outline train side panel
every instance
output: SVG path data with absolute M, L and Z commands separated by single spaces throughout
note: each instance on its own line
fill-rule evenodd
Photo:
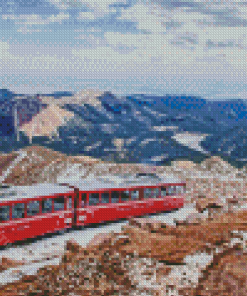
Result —
M 72 215 L 73 217 L 72 211 L 60 211 L 62 212 L 51 213 L 43 215 L 39 215 L 32 217 L 13 220 L 9 222 L 0 224 L 0 233 L 3 238 L 2 241 L 0 236 L 0 245 L 4 245 L 29 238 L 34 238 L 43 235 L 47 233 L 52 233 L 72 227 Z
M 78 226 L 117 220 L 123 218 L 127 218 L 161 212 L 169 211 L 183 207 L 184 203 L 184 199 L 181 195 L 180 197 L 175 197 L 155 198 L 138 201 L 130 201 L 122 203 L 110 204 L 98 205 L 94 206 L 90 206 L 83 208 L 77 208 L 75 214 L 76 212 L 76 217 L 75 224 Z

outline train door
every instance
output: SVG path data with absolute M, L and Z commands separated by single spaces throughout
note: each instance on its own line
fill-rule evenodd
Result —
M 75 192 L 74 211 L 74 225 L 81 226 L 81 225 L 85 225 L 87 222 L 86 223 L 87 217 L 87 210 L 86 212 L 87 206 L 87 193 L 82 193 L 78 191 Z
M 73 225 L 76 225 L 77 221 L 78 212 L 79 204 L 80 195 L 79 194 L 79 189 L 75 189 L 74 191 L 75 195 L 74 193 L 74 199 L 73 214 Z
M 74 215 L 73 202 L 73 194 L 69 195 L 68 194 L 65 198 L 65 204 L 64 211 L 65 209 L 64 215 L 64 219 L 66 229 L 67 228 L 71 228 L 73 224 Z

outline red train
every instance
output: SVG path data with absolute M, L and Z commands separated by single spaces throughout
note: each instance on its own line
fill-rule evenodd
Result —
M 29 186 L 18 186 L 3 190 L 4 194 L 0 195 L 0 245 L 3 246 L 18 241 L 39 236 L 45 234 L 64 230 L 72 227 L 117 220 L 123 218 L 145 215 L 152 213 L 167 211 L 183 207 L 184 201 L 183 195 L 185 191 L 186 184 L 181 182 L 173 183 L 159 183 L 152 181 L 145 182 L 145 180 L 136 184 L 132 182 L 127 182 L 117 185 L 98 182 L 96 183 L 91 182 L 77 183 L 75 187 L 66 185 L 44 184 Z

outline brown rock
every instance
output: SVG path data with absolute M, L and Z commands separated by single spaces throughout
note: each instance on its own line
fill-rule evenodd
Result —
M 87 246 L 91 247 L 92 246 L 98 245 L 104 243 L 109 242 L 112 237 L 112 234 L 110 233 L 101 233 L 96 235 L 95 235 L 91 241 L 89 242 Z
M 20 261 L 14 260 L 4 257 L 1 258 L 0 267 L 0 272 L 1 272 L 10 268 L 12 268 L 20 265 L 24 265 L 25 263 L 24 261 Z
M 122 252 L 136 252 L 139 256 L 153 258 L 170 263 L 181 263 L 183 259 L 186 255 L 194 252 L 204 246 L 204 242 L 196 239 L 195 240 L 190 237 L 179 237 L 175 235 L 165 235 L 158 233 L 151 233 L 147 231 L 137 228 L 129 226 L 124 228 L 125 234 L 129 235 L 130 239 L 130 243 L 121 247 L 120 250 Z
M 210 208 L 220 208 L 224 206 L 217 198 L 212 198 L 204 197 L 206 198 L 201 198 L 197 200 L 196 204 L 196 208 L 198 211 L 198 212 L 202 213 L 205 209 Z
M 194 291 L 193 295 L 210 296 L 218 295 L 221 296 L 238 296 L 247 295 L 247 279 L 246 275 L 247 271 L 247 255 L 243 253 L 241 248 L 238 244 L 232 248 L 226 249 L 221 253 L 214 256 L 213 262 L 211 266 L 206 269 L 202 278 L 200 279 L 198 287 Z

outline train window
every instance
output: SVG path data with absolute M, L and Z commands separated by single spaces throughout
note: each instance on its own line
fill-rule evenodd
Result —
M 168 194 L 168 190 L 166 189 L 169 189 L 165 187 L 161 187 L 161 195 L 162 197 L 166 197 Z
M 152 188 L 145 188 L 144 191 L 144 198 L 153 198 L 154 197 L 153 190 Z
M 174 186 L 171 186 L 167 187 L 167 195 L 169 196 L 173 195 L 173 188 L 172 187 Z
M 159 197 L 160 195 L 160 189 L 158 188 L 153 188 L 153 191 L 154 197 Z
M 144 191 L 144 198 L 155 198 L 159 197 L 159 188 L 145 188 Z
M 111 202 L 114 203 L 118 203 L 119 201 L 119 192 L 117 191 L 112 191 L 111 196 Z
M 42 200 L 42 213 L 51 213 L 52 211 L 52 199 L 46 199 Z
M 93 193 L 89 194 L 89 206 L 95 205 L 99 204 L 99 193 Z
M 183 186 L 177 186 L 176 190 L 177 194 L 182 194 L 183 192 Z
M 174 192 L 173 186 L 169 186 L 168 188 L 168 192 L 169 196 L 172 196 L 173 194 L 173 190 Z
M 0 209 L 0 222 L 3 221 L 8 221 L 10 217 L 9 218 L 9 213 L 10 207 L 8 206 L 1 206 Z
M 108 192 L 104 192 L 103 194 L 102 192 L 101 198 L 101 202 L 104 203 L 109 203 L 110 201 L 110 194 Z
M 68 209 L 72 209 L 72 196 L 69 196 L 67 200 L 67 205 Z
M 84 207 L 86 204 L 86 200 L 87 196 L 86 193 L 82 193 L 81 196 L 81 202 L 80 207 Z
M 60 196 L 60 197 L 54 199 L 54 211 L 59 211 L 64 210 L 65 200 L 64 196 Z
M 131 200 L 139 200 L 139 190 L 133 190 L 135 191 L 131 191 Z
M 32 201 L 34 202 L 29 202 L 27 205 L 27 216 L 33 216 L 37 214 L 39 214 L 39 201 Z
M 12 214 L 12 218 L 15 219 L 20 218 L 24 218 L 24 216 L 25 208 L 24 203 L 16 203 L 18 204 L 14 204 Z
M 130 193 L 127 189 L 127 191 L 122 191 L 121 194 L 121 201 L 129 201 L 130 197 Z
M 176 195 L 177 189 L 176 191 L 177 187 L 178 186 L 171 186 L 172 194 L 172 195 Z

